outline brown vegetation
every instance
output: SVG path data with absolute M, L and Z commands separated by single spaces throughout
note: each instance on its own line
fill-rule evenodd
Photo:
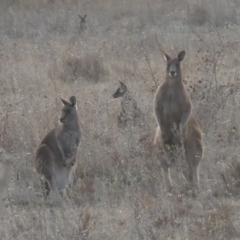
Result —
M 239 61 L 239 19 L 238 14 L 239 2 L 232 0 L 172 1 L 140 0 L 120 1 L 105 0 L 101 1 L 54 0 L 42 1 L 36 0 L 12 1 L 2 0 L 0 4 L 0 84 L 0 145 L 6 154 L 0 154 L 1 165 L 5 165 L 8 179 L 7 184 L 0 178 L 1 210 L 0 239 L 153 239 L 207 239 L 239 239 L 239 199 L 236 189 L 231 189 L 232 184 L 237 183 L 238 174 L 234 174 L 234 179 L 227 178 L 235 170 L 235 165 L 230 163 L 233 158 L 237 161 L 240 154 L 239 141 L 239 82 L 240 78 Z M 187 168 L 185 161 L 176 161 L 176 166 L 171 171 L 171 175 L 181 191 L 176 195 L 166 192 L 162 167 L 152 145 L 156 123 L 152 106 L 153 97 L 164 76 L 165 68 L 162 59 L 160 48 L 167 50 L 171 55 L 185 48 L 188 57 L 183 61 L 184 77 L 184 84 L 192 99 L 193 107 L 203 132 L 205 153 L 204 159 L 201 163 L 200 182 L 201 194 L 194 200 L 184 188 L 186 184 L 183 176 Z M 72 187 L 70 203 L 66 203 L 65 207 L 60 207 L 48 200 L 43 201 L 41 188 L 34 164 L 34 158 L 38 145 L 49 130 L 58 126 L 60 104 L 59 97 L 73 96 L 78 100 L 79 122 L 82 132 L 81 143 L 77 159 L 78 163 Z M 120 101 L 113 99 L 112 95 L 118 86 L 118 80 L 125 82 L 144 115 L 147 128 L 139 126 L 121 130 L 117 127 L 116 118 L 121 108 Z M 209 18 L 205 23 L 190 21 L 196 5 L 206 11 Z M 79 31 L 79 14 L 87 14 L 87 30 Z M 222 178 L 222 168 L 225 172 L 227 187 Z

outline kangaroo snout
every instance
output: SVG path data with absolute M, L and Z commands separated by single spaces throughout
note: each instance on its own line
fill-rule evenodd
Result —
M 172 77 L 176 76 L 176 72 L 173 70 L 170 71 L 170 76 Z
M 177 70 L 176 63 L 172 63 L 169 68 L 169 76 L 172 77 L 176 77 L 177 75 Z
M 63 123 L 65 122 L 64 118 L 65 120 L 65 114 L 62 114 L 59 120 L 62 124 Z

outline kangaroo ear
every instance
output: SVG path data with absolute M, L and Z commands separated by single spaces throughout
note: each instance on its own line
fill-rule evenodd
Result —
M 81 19 L 82 18 L 78 13 L 79 19 Z
M 87 15 L 86 13 L 84 16 L 84 19 L 86 19 Z
M 72 106 L 73 108 L 76 104 L 76 97 L 75 96 L 71 96 L 70 99 L 69 99 Z
M 184 59 L 185 55 L 185 51 L 182 51 L 178 53 L 178 59 L 180 62 Z
M 170 56 L 163 52 L 163 57 L 165 62 L 167 62 L 172 58 Z
M 61 101 L 64 106 L 69 105 L 69 103 L 65 100 L 61 98 L 60 99 Z
M 123 82 L 119 81 L 119 82 L 121 85 L 122 86 L 126 87 L 126 86 Z

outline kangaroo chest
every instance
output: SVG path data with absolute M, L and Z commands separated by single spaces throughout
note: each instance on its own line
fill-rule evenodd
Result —
M 182 114 L 182 111 L 181 104 L 183 100 L 182 96 L 177 93 L 172 91 L 171 89 L 164 94 L 162 104 L 163 110 L 162 115 L 163 113 L 163 118 L 167 121 L 172 121 L 178 123 L 180 122 Z
M 79 145 L 79 133 L 74 130 L 69 130 L 65 132 L 64 132 L 61 137 L 60 142 L 64 154 L 67 159 L 70 159 L 75 156 L 76 153 Z

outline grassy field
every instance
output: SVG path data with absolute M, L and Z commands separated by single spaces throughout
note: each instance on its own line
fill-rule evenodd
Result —
M 133 0 L 104 0 L 100 1 L 54 0 L 3 0 L 0 4 L 0 142 L 0 211 L 1 215 L 0 228 L 0 239 L 84 239 L 103 240 L 110 239 L 145 239 L 150 240 L 165 239 L 240 239 L 240 147 L 239 103 L 240 97 L 240 39 L 240 3 L 236 0 L 223 0 L 181 1 Z M 173 56 L 182 50 L 186 51 L 183 67 L 184 81 L 193 101 L 194 111 L 198 118 L 204 133 L 204 145 L 205 155 L 200 167 L 200 178 L 201 194 L 196 198 L 191 197 L 188 190 L 188 185 L 182 176 L 187 166 L 180 158 L 171 175 L 179 188 L 179 194 L 173 194 L 166 191 L 160 162 L 152 145 L 157 124 L 153 112 L 153 96 L 159 84 L 163 81 L 165 74 L 165 66 L 160 49 Z M 34 168 L 34 156 L 37 146 L 48 131 L 59 124 L 59 118 L 61 107 L 60 97 L 68 99 L 72 95 L 76 95 L 82 135 L 81 143 L 78 154 L 78 163 L 71 198 L 61 207 L 50 200 L 43 201 L 39 179 Z M 111 97 L 119 85 L 119 80 L 125 83 L 145 117 L 144 124 L 120 130 L 117 125 L 117 116 L 121 109 L 120 100 Z M 84 31 L 80 29 L 79 15 L 87 14 L 87 27 Z

